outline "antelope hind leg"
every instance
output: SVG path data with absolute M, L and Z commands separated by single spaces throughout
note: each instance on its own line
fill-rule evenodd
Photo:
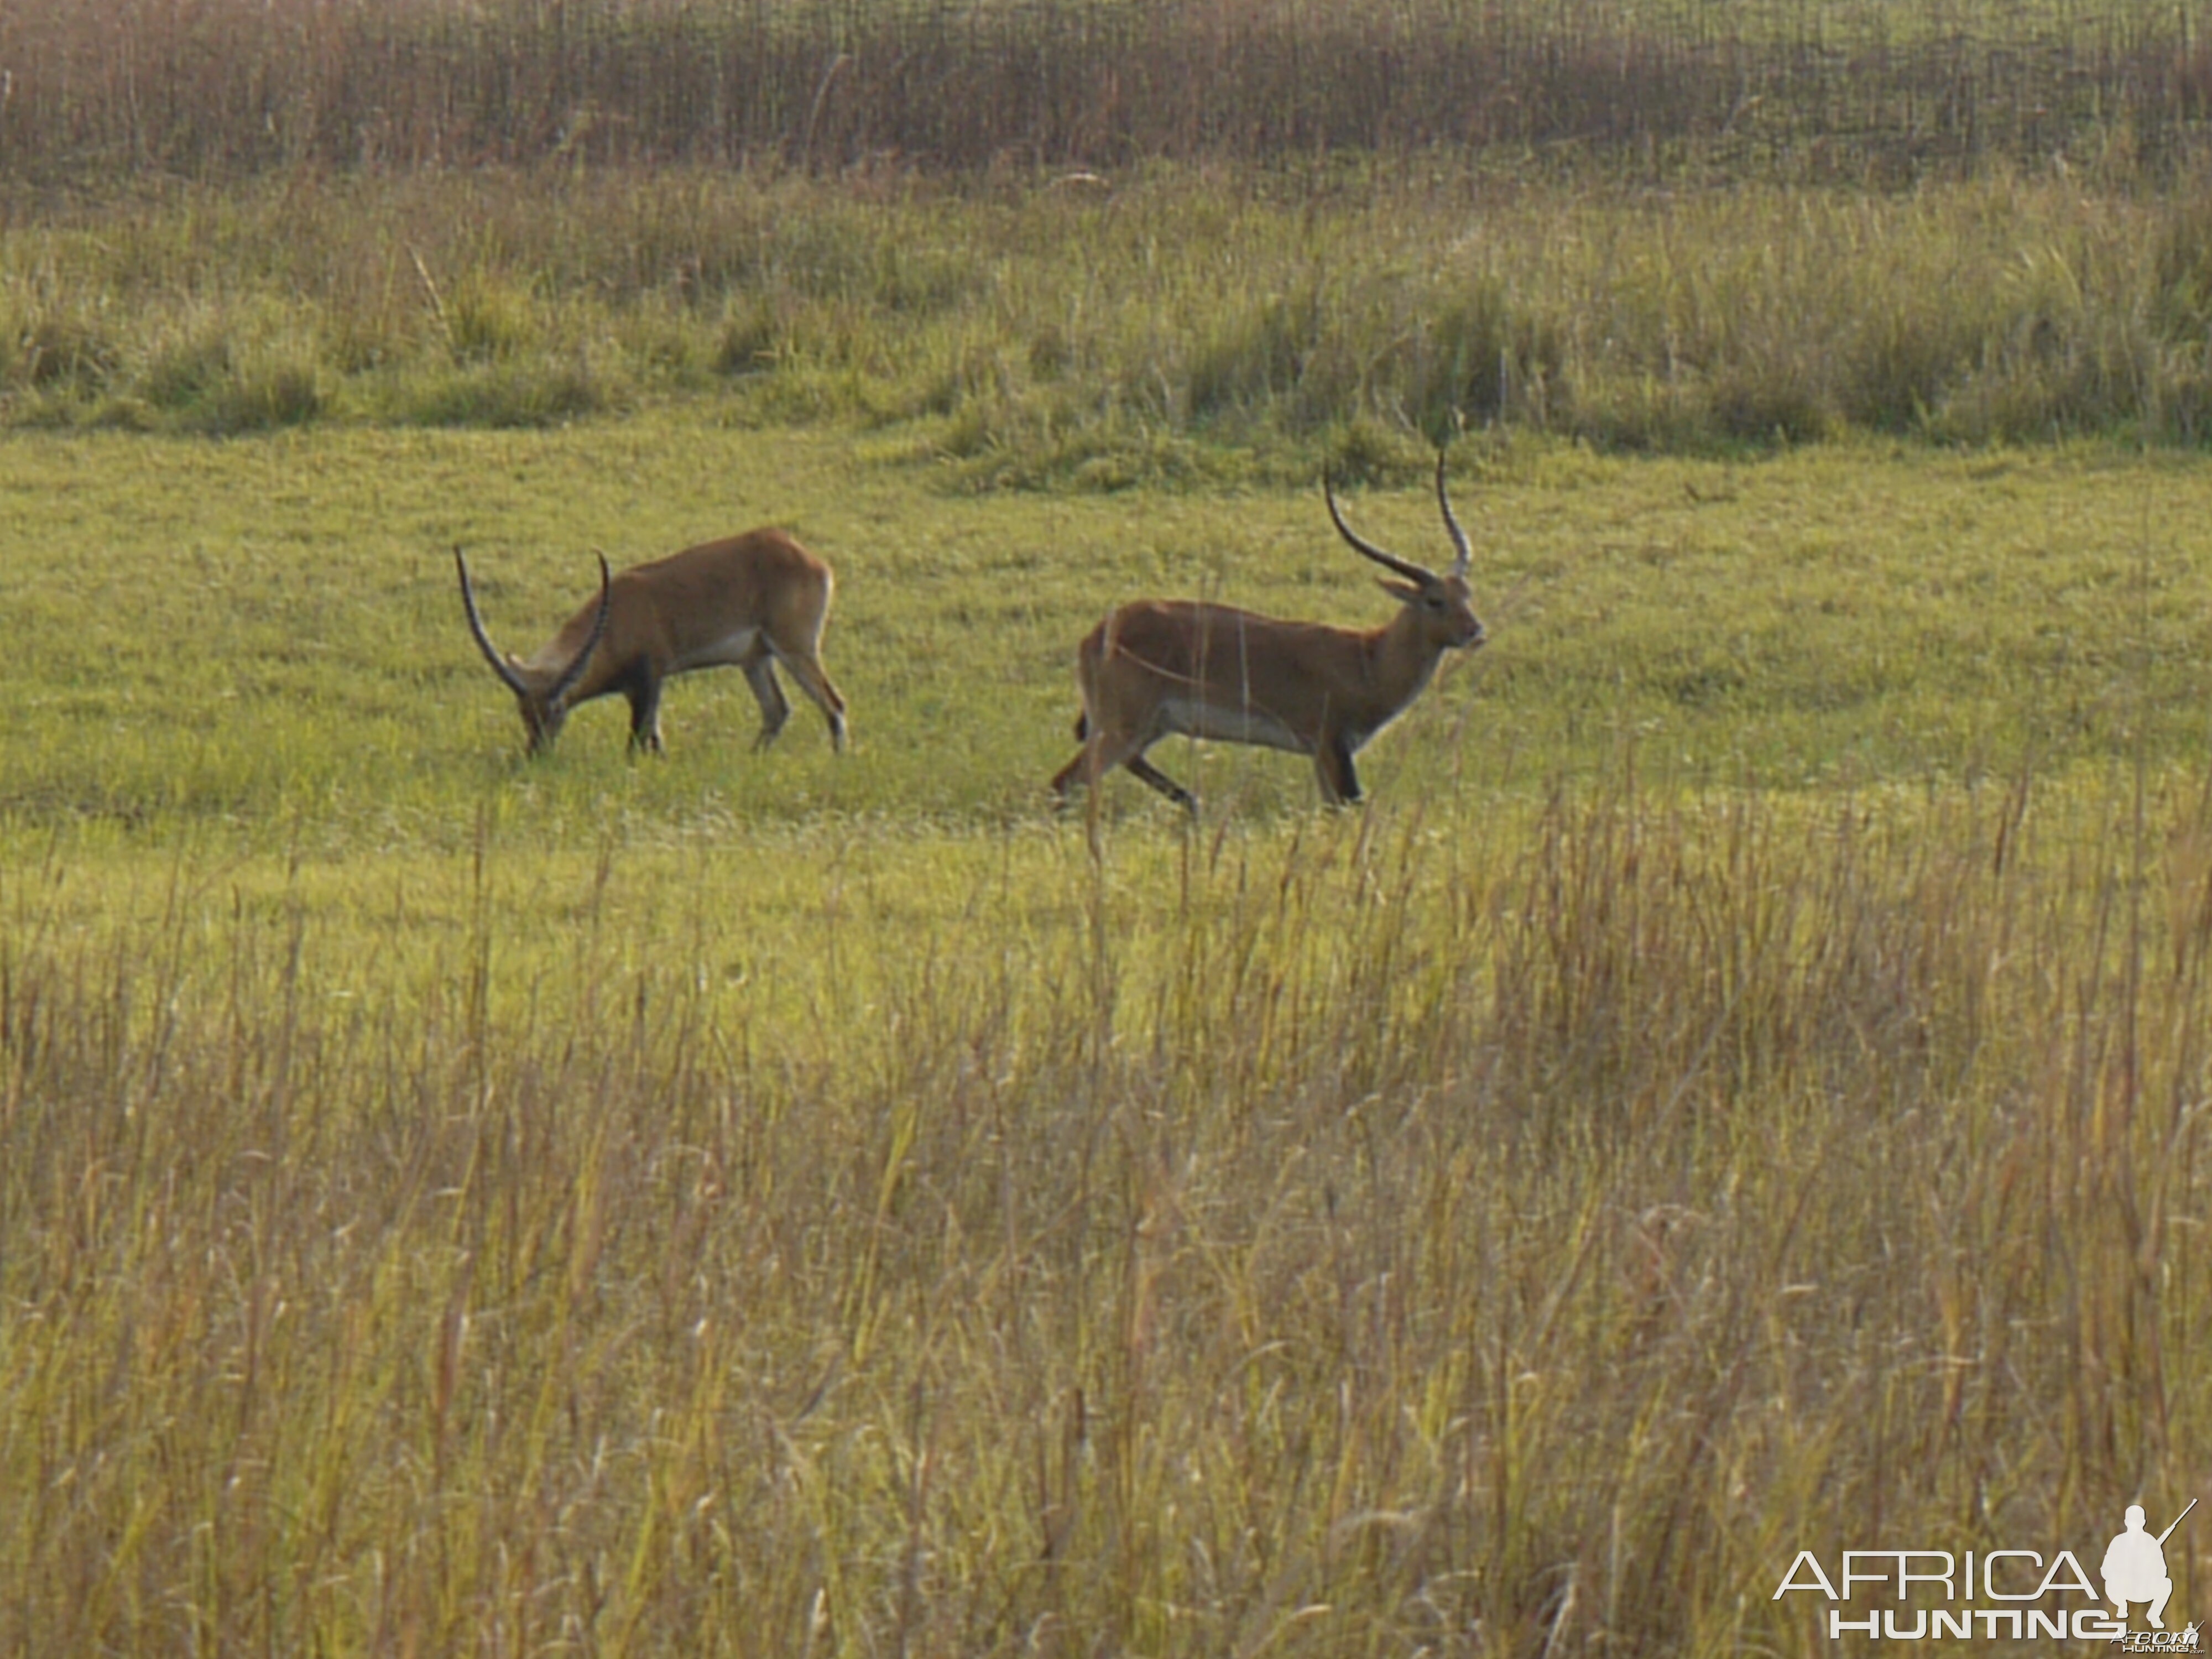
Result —
M 781 650 L 770 645 L 775 660 L 790 673 L 803 692 L 822 710 L 828 723 L 834 749 L 842 751 L 847 739 L 847 705 L 817 658 Z
M 1183 808 L 1195 818 L 1199 804 L 1194 793 L 1160 771 L 1140 753 L 1122 763 L 1124 769 Z
M 771 659 L 764 653 L 741 664 L 742 670 L 760 707 L 763 723 L 754 745 L 757 750 L 766 749 L 773 744 L 787 723 L 790 714 L 790 703 L 775 676 Z

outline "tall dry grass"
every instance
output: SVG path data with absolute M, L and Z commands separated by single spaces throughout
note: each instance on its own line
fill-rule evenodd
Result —
M 1345 471 L 1383 471 L 1467 422 L 1510 424 L 1617 448 L 1672 451 L 1768 446 L 1867 428 L 1968 444 L 2088 434 L 2193 445 L 2212 430 L 2212 247 L 2203 190 L 2157 192 L 2007 169 L 1903 195 L 1772 184 L 1674 191 L 1501 179 L 1481 164 L 1436 164 L 1411 173 L 1383 162 L 1245 172 L 1162 170 L 1066 191 L 697 170 L 423 173 L 335 180 L 307 171 L 244 186 L 161 188 L 27 213 L 0 248 L 0 423 L 239 433 L 332 419 L 431 425 L 544 425 L 671 396 L 713 396 L 742 421 L 898 424 L 983 482 L 1116 483 L 1249 464 L 1305 479 L 1326 449 Z
M 781 842 L 810 878 L 765 897 L 757 847 L 507 862 L 491 829 L 454 861 L 200 873 L 185 860 L 88 895 L 66 857 L 9 872 L 0 954 L 0 1645 L 15 1650 L 1242 1653 L 1826 1652 L 1823 1603 L 1770 1597 L 1798 1548 L 2087 1547 L 2130 1500 L 2173 1514 L 2212 1456 L 2203 1131 L 2212 1005 L 2212 813 L 2192 778 L 1808 799 L 1646 797 L 1626 772 L 1596 791 L 1443 817 L 1418 810 L 1184 841 L 1123 833 L 1095 870 L 1076 836 Z M 2205 1605 L 2201 1558 L 2173 1552 L 2181 1606 Z
M 2170 167 L 2203 126 L 2212 64 L 2188 9 L 2135 1 L 2016 5 L 1985 0 L 1906 9 L 1868 0 L 1672 0 L 1662 5 L 1438 0 L 1350 9 L 1305 0 L 1029 1 L 977 6 L 945 1 L 497 0 L 8 0 L 0 6 L 0 172 L 20 179 L 150 168 L 205 178 L 308 163 L 349 168 L 571 160 L 624 164 L 770 159 L 817 168 L 885 157 L 931 167 L 1121 165 L 1151 158 L 1276 159 L 1328 150 L 1462 146 L 1587 147 L 1653 164 L 1696 154 L 1799 177 L 1898 179 L 1966 163 L 2126 149 L 2132 160 Z

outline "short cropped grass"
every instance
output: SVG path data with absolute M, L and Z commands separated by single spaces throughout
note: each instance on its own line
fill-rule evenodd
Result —
M 1389 614 L 1310 488 L 966 495 L 899 434 L 717 428 L 694 411 L 537 433 L 303 429 L 238 441 L 20 434 L 3 442 L 12 718 L 0 734 L 0 1648 L 20 1652 L 1688 1654 L 1832 1651 L 1820 1600 L 1772 1594 L 1801 1548 L 2070 1549 L 2093 1565 L 2127 1503 L 2177 1514 L 2212 1454 L 2204 1099 L 2212 1073 L 2212 838 L 2203 586 L 2212 483 L 2182 461 L 2103 448 L 1954 455 L 1849 443 L 1753 463 L 1610 459 L 1529 439 L 1463 441 L 1453 472 L 1492 640 L 1373 745 L 1367 810 L 1328 814 L 1291 757 L 1162 745 L 1206 801 L 1195 830 L 1129 779 L 1109 781 L 1097 826 L 1050 813 L 1043 782 L 1071 751 L 1073 642 L 1108 603 L 1143 591 L 1201 594 L 1347 622 Z M 617 708 L 585 709 L 541 763 L 462 629 L 449 550 L 467 544 L 496 635 L 527 646 L 588 595 L 592 545 L 623 562 L 761 520 L 792 525 L 840 574 L 824 657 L 854 704 L 855 750 L 835 757 L 810 711 L 763 757 L 735 676 L 676 682 L 665 759 L 627 760 Z M 1346 511 L 1386 546 L 1434 558 L 1443 538 L 1421 489 L 1352 489 Z M 2197 1528 L 2168 1543 L 2179 1608 L 2201 1619 L 2212 1583 Z
M 1140 593 L 1210 596 L 1282 614 L 1374 625 L 1391 614 L 1366 565 L 1334 538 L 1314 479 L 1288 489 L 981 496 L 938 488 L 945 470 L 893 435 L 729 429 L 676 411 L 544 434 L 314 431 L 238 442 L 17 434 L 0 447 L 12 548 L 0 576 L 10 628 L 13 706 L 0 804 L 17 836 L 94 823 L 125 835 L 197 825 L 264 848 L 293 825 L 340 850 L 464 835 L 478 797 L 568 841 L 629 818 L 650 833 L 838 817 L 996 823 L 1028 819 L 1073 745 L 1074 643 L 1110 605 Z M 1857 443 L 1749 463 L 1606 460 L 1561 445 L 1475 437 L 1451 452 L 1453 493 L 1475 544 L 1475 596 L 1495 642 L 1462 660 L 1369 754 L 1377 791 L 1527 789 L 1555 775 L 1585 775 L 1629 744 L 1656 781 L 1789 787 L 1969 780 L 2199 756 L 2207 714 L 2212 482 L 2190 461 L 2095 447 L 1948 456 Z M 804 704 L 775 751 L 752 753 L 757 714 L 740 676 L 694 675 L 671 687 L 666 762 L 628 762 L 618 699 L 580 709 L 550 762 L 523 765 L 520 723 L 463 628 L 451 550 L 466 547 L 494 637 L 530 651 L 591 595 L 596 547 L 619 567 L 764 521 L 786 525 L 832 562 L 840 580 L 824 658 L 853 702 L 857 753 L 839 762 Z M 1312 793 L 1306 769 L 1277 756 L 1167 746 L 1163 764 L 1196 773 L 1225 813 L 1301 809 Z M 1349 492 L 1351 519 L 1389 548 L 1436 563 L 1448 554 L 1432 497 L 1420 487 Z M 1115 810 L 1153 811 L 1115 787 Z

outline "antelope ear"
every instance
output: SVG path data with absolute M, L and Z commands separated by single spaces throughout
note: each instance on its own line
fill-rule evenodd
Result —
M 1422 589 L 1411 584 L 1377 578 L 1377 584 L 1383 591 L 1403 602 L 1410 605 L 1417 602 L 1422 598 Z

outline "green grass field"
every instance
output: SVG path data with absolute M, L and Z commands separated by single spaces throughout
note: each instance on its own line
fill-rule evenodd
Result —
M 1306 485 L 990 494 L 899 428 L 724 426 L 703 402 L 542 432 L 430 432 L 342 424 L 236 441 L 20 431 L 0 443 L 10 719 L 0 739 L 0 1648 L 11 1652 L 1540 1654 L 1830 1652 L 1823 1601 L 1771 1593 L 1800 1548 L 2100 1549 L 2129 1501 L 2168 1517 L 2202 1490 L 2212 1435 L 2203 1135 L 2212 1017 L 2212 812 L 2205 778 L 2212 477 L 2191 459 L 2100 447 L 1950 453 L 1858 439 L 1740 461 L 1607 458 L 1531 436 L 1469 437 L 1453 458 L 1491 647 L 1458 664 L 1369 753 L 1370 809 L 1329 815 L 1291 757 L 1166 744 L 1156 757 L 1206 794 L 1197 831 L 1129 779 L 1108 788 L 1098 846 L 1048 811 L 1043 783 L 1071 751 L 1073 642 L 1116 599 L 1158 591 L 1353 623 L 1389 611 Z M 449 549 L 468 546 L 494 634 L 526 650 L 589 592 L 592 547 L 623 563 L 767 520 L 793 526 L 840 574 L 824 657 L 853 704 L 855 750 L 836 757 L 809 708 L 764 757 L 737 675 L 676 682 L 665 760 L 629 762 L 619 703 L 585 708 L 543 763 L 463 631 Z M 1399 551 L 1443 556 L 1425 491 L 1355 490 L 1354 521 Z M 2212 1589 L 2199 1528 L 2168 1547 L 2179 1609 L 2201 1619 Z
M 727 429 L 680 409 L 543 434 L 324 431 L 225 445 L 112 436 L 9 439 L 5 483 L 14 549 L 0 586 L 14 631 L 17 721 L 0 798 L 16 843 L 58 831 L 159 845 L 179 834 L 260 848 L 295 832 L 307 852 L 469 841 L 480 800 L 527 843 L 586 844 L 633 821 L 646 837 L 879 818 L 975 829 L 1034 822 L 1046 780 L 1072 750 L 1073 642 L 1112 602 L 1146 591 L 1218 596 L 1279 613 L 1376 623 L 1390 608 L 1329 530 L 1317 489 L 973 495 L 896 434 Z M 1604 460 L 1561 445 L 1470 439 L 1455 452 L 1455 494 L 1478 549 L 1477 592 L 1498 645 L 1447 667 L 1439 689 L 1371 752 L 1381 793 L 1474 800 L 1599 775 L 1626 754 L 1668 788 L 1925 786 L 2135 763 L 2192 765 L 2204 739 L 2210 483 L 2192 460 L 2089 447 L 1953 455 L 1877 444 L 1824 445 L 1767 461 Z M 522 727 L 463 631 L 450 550 L 468 549 L 490 629 L 508 648 L 531 649 L 592 592 L 594 548 L 621 566 L 761 521 L 785 524 L 830 559 L 842 580 L 824 654 L 854 703 L 859 753 L 840 763 L 807 708 L 769 756 L 751 753 L 756 711 L 739 676 L 695 677 L 671 693 L 668 764 L 629 765 L 619 701 L 586 707 L 548 763 L 518 767 Z M 1207 791 L 1237 819 L 1304 810 L 1311 779 L 1300 766 L 1233 750 L 1206 757 Z M 1386 544 L 1435 562 L 1448 551 L 1425 490 L 1355 492 L 1351 511 Z

